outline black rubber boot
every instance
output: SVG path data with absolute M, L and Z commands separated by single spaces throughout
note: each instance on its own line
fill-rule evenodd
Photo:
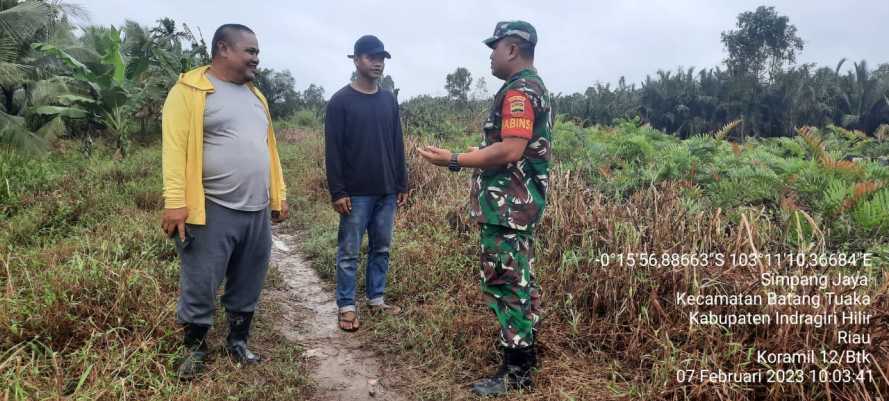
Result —
M 193 379 L 203 371 L 208 353 L 208 348 L 206 342 L 206 336 L 210 326 L 191 324 L 185 324 L 184 329 L 184 343 L 186 355 L 181 362 L 178 368 L 177 375 L 180 380 L 189 380 Z
M 253 315 L 253 312 L 228 312 L 228 318 L 230 330 L 227 339 L 227 344 L 226 348 L 228 353 L 235 362 L 246 365 L 260 363 L 261 357 L 253 353 L 247 348 L 247 343 Z
M 521 349 L 503 349 L 503 363 L 496 373 L 490 377 L 482 379 L 473 384 L 471 389 L 474 394 L 482 396 L 495 396 L 504 395 L 508 392 L 514 390 L 529 390 L 533 387 L 533 383 L 531 379 L 531 371 L 536 363 L 536 354 L 534 346 Z

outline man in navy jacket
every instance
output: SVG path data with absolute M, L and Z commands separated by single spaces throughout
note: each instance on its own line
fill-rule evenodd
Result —
M 385 59 L 391 57 L 379 39 L 369 34 L 357 39 L 351 56 L 356 67 L 357 79 L 334 94 L 327 105 L 325 121 L 325 141 L 327 180 L 333 206 L 340 216 L 336 262 L 336 295 L 340 328 L 347 331 L 357 330 L 360 326 L 355 302 L 355 286 L 358 257 L 363 233 L 367 231 L 369 240 L 366 279 L 366 294 L 370 311 L 397 314 L 402 310 L 383 301 L 389 262 L 389 249 L 392 237 L 396 207 L 404 204 L 407 198 L 408 184 L 402 132 L 397 101 L 392 92 L 381 89 L 378 83 L 383 73 Z

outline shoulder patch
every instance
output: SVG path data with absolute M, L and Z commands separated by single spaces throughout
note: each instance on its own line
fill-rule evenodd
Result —
M 511 114 L 523 114 L 525 111 L 525 105 L 526 97 L 519 95 L 513 95 L 508 98 L 507 101 Z

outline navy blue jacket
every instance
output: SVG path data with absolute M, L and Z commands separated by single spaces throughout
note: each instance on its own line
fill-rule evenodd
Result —
M 375 94 L 364 94 L 347 85 L 332 96 L 326 107 L 325 126 L 325 155 L 328 187 L 332 201 L 348 196 L 381 195 L 407 192 L 408 186 L 402 129 L 397 101 L 392 93 L 381 88 Z

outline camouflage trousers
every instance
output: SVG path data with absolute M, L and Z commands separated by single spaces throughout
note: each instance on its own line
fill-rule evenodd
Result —
M 540 288 L 532 271 L 533 257 L 533 233 L 525 231 L 521 231 L 498 225 L 480 224 L 480 241 L 481 245 L 480 258 L 481 287 L 485 301 L 493 310 L 500 325 L 500 344 L 506 348 L 523 348 L 534 344 L 534 331 L 539 319 Z

